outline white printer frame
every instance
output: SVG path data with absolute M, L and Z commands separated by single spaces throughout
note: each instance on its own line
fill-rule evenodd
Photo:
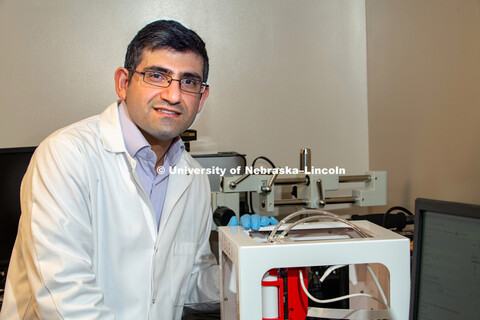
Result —
M 367 221 L 356 221 L 352 222 L 371 236 L 367 238 L 354 238 L 329 240 L 297 241 L 277 243 L 264 243 L 258 242 L 248 235 L 242 227 L 219 227 L 219 243 L 221 275 L 221 315 L 223 320 L 251 320 L 262 319 L 262 298 L 261 281 L 266 272 L 275 268 L 285 268 L 317 266 L 370 264 L 374 263 L 383 264 L 389 271 L 389 300 L 391 320 L 407 320 L 409 309 L 410 277 L 410 246 L 409 239 Z M 350 316 L 344 316 L 354 319 L 368 319 L 368 310 L 358 310 L 353 313 L 349 311 Z M 316 307 L 311 309 L 308 315 L 314 315 Z

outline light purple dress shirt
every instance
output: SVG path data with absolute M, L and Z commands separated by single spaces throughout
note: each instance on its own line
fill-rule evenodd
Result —
M 156 216 L 157 226 L 157 230 L 160 223 L 161 215 L 167 191 L 169 174 L 169 168 L 176 165 L 184 149 L 184 144 L 180 138 L 175 139 L 165 154 L 163 166 L 165 169 L 162 174 L 155 172 L 155 165 L 157 161 L 156 155 L 152 150 L 150 145 L 130 117 L 124 100 L 119 103 L 119 117 L 126 148 L 131 157 L 136 160 L 136 172 L 144 189 L 152 204 Z

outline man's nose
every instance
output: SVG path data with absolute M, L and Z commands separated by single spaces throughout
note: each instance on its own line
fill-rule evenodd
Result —
M 171 104 L 176 104 L 181 101 L 180 100 L 181 91 L 180 88 L 180 80 L 172 79 L 169 86 L 168 87 L 163 89 L 160 95 L 160 96 L 163 100 L 167 101 Z

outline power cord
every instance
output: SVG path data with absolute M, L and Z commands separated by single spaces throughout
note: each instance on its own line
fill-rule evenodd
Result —
M 388 229 L 392 228 L 396 228 L 397 231 L 401 231 L 409 224 L 414 224 L 414 217 L 412 213 L 407 209 L 403 207 L 399 206 L 394 206 L 386 211 L 385 213 L 364 214 L 360 215 L 358 214 L 351 215 L 351 220 L 367 220 L 378 225 Z M 392 213 L 395 211 L 399 211 L 400 212 Z
M 367 268 L 373 279 L 382 297 L 383 301 L 380 299 L 369 294 L 361 293 L 351 294 L 334 298 L 322 300 L 316 298 L 311 295 L 308 290 L 305 286 L 303 279 L 303 275 L 301 271 L 299 271 L 299 280 L 302 288 L 305 294 L 314 302 L 323 304 L 335 302 L 355 297 L 367 297 L 377 301 L 383 305 L 388 309 L 389 309 L 388 303 L 382 288 L 381 287 L 376 276 L 370 266 L 367 263 Z M 343 267 L 344 265 L 340 266 L 333 266 L 336 267 Z
M 408 215 L 413 216 L 413 214 L 407 209 L 403 207 L 399 206 L 395 206 L 387 210 L 383 218 L 382 226 L 385 227 L 387 226 L 388 217 L 393 211 L 398 210 L 408 214 Z

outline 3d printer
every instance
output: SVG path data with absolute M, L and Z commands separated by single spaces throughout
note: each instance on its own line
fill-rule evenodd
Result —
M 222 273 L 221 308 L 222 319 L 269 319 L 273 320 L 322 319 L 408 319 L 410 283 L 410 244 L 408 239 L 367 221 L 348 221 L 329 212 L 318 210 L 331 203 L 350 203 L 360 206 L 386 205 L 387 172 L 375 172 L 371 171 L 359 176 L 320 175 L 302 173 L 294 177 L 278 179 L 276 175 L 248 175 L 224 177 L 221 182 L 220 191 L 212 194 L 212 204 L 214 208 L 229 207 L 238 215 L 239 211 L 239 192 L 252 191 L 259 193 L 260 208 L 264 212 L 272 212 L 275 205 L 284 205 L 288 204 L 303 205 L 305 209 L 289 215 L 277 225 L 262 228 L 258 231 L 248 231 L 240 227 L 219 227 L 220 264 Z M 365 189 L 354 190 L 349 197 L 327 198 L 324 193 L 329 190 L 337 190 L 339 183 L 365 181 Z M 297 199 L 275 200 L 273 189 L 278 184 L 297 184 Z M 324 296 L 329 278 L 334 278 L 333 287 L 341 287 L 336 297 Z

